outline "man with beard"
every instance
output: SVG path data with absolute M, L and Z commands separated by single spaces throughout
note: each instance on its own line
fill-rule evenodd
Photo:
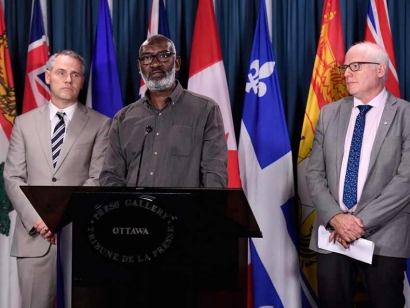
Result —
M 136 102 L 120 110 L 115 116 L 109 135 L 109 143 L 100 178 L 100 186 L 175 187 L 227 187 L 227 148 L 222 117 L 218 105 L 211 99 L 184 89 L 175 78 L 175 72 L 180 70 L 181 58 L 177 56 L 174 43 L 169 39 L 161 35 L 156 35 L 147 39 L 140 47 L 138 65 L 140 73 L 148 89 L 143 97 Z

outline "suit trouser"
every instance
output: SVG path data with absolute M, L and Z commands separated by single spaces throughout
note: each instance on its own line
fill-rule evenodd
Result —
M 28 258 L 17 257 L 18 276 L 21 296 L 22 298 L 22 308 L 53 308 L 56 294 L 56 245 L 51 245 L 49 250 L 44 257 Z
M 371 306 L 377 308 L 404 307 L 405 303 L 405 298 L 403 292 L 404 273 L 406 269 L 407 262 L 405 258 L 399 258 L 378 256 L 374 255 L 372 264 L 368 264 L 336 253 L 324 254 L 317 253 L 317 270 L 319 301 L 322 307 L 343 308 L 350 307 L 354 307 L 353 302 L 357 274 L 360 274 L 365 289 L 370 300 Z

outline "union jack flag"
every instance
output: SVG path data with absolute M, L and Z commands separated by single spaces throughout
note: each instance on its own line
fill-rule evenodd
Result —
M 387 5 L 386 0 L 370 0 L 369 3 L 367 19 L 367 23 L 365 31 L 365 41 L 369 41 L 377 44 L 385 49 L 388 54 L 390 59 L 388 76 L 386 84 L 387 90 L 397 97 L 400 97 L 400 91 L 395 59 L 392 36 L 391 32 Z
M 50 99 L 50 92 L 45 80 L 46 63 L 49 57 L 49 50 L 47 38 L 44 28 L 44 24 L 41 9 L 40 0 L 34 0 L 30 34 L 30 42 L 28 48 L 26 73 L 23 104 L 23 108 L 22 112 L 24 113 L 43 105 Z

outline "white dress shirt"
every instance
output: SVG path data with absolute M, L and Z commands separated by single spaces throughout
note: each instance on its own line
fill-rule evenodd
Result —
M 367 178 L 371 153 L 373 146 L 388 94 L 384 88 L 383 91 L 366 105 L 372 105 L 372 107 L 367 113 L 365 119 L 365 125 L 360 156 L 357 189 L 357 202 L 358 204 Z M 340 174 L 339 191 L 339 200 L 340 208 L 345 212 L 354 212 L 357 206 L 358 205 L 353 206 L 350 210 L 346 207 L 343 201 L 344 184 L 350 148 L 357 116 L 360 112 L 357 106 L 364 105 L 359 99 L 354 98 L 354 104 L 350 119 L 345 141 L 344 152 Z
M 61 110 L 65 112 L 64 119 L 65 125 L 65 129 L 66 133 L 67 133 L 69 125 L 71 121 L 77 106 L 77 102 L 73 104 L 66 108 L 62 109 L 57 108 L 54 104 L 51 103 L 51 100 L 49 103 L 51 131 L 51 136 L 52 138 L 53 134 L 55 128 L 59 121 L 59 117 L 57 116 L 57 112 Z

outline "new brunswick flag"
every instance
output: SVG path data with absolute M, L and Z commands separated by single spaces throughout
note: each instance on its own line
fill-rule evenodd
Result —
M 4 19 L 2 3 L 0 1 L 0 307 L 20 307 L 19 287 L 18 284 L 16 258 L 10 257 L 10 247 L 12 239 L 12 231 L 14 228 L 16 213 L 13 209 L 4 188 L 3 171 L 4 163 L 7 153 L 12 130 L 16 115 L 16 103 L 15 94 L 7 34 Z
M 348 95 L 345 82 L 344 76 L 339 73 L 338 66 L 344 63 L 344 45 L 339 0 L 325 0 L 323 9 L 321 30 L 310 87 L 304 119 L 299 150 L 297 171 L 298 175 L 298 190 L 300 210 L 300 251 L 299 251 L 303 293 L 303 307 L 317 307 L 316 257 L 314 252 L 309 250 L 309 244 L 314 221 L 316 213 L 310 199 L 305 180 L 306 166 L 310 156 L 314 135 L 314 130 L 319 117 L 320 110 L 324 105 L 338 100 Z
M 2 7 L 0 2 L 0 234 L 8 235 L 10 224 L 8 214 L 12 209 L 11 205 L 8 200 L 4 190 L 3 179 L 3 166 L 7 153 L 10 138 L 16 115 L 16 105 L 15 92 L 9 52 L 8 43 Z

